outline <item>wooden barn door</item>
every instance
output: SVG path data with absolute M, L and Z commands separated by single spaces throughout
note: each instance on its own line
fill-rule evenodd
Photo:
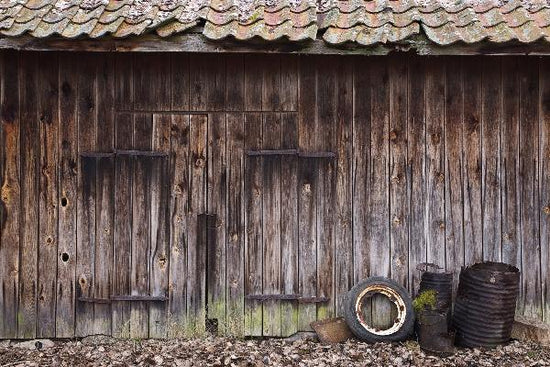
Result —
M 248 152 L 246 162 L 245 199 L 247 236 L 245 256 L 245 325 L 247 335 L 287 336 L 301 330 L 310 330 L 309 324 L 319 318 L 334 315 L 335 295 L 333 282 L 334 220 L 335 159 L 333 154 L 328 152 L 306 154 L 291 150 L 265 150 Z
M 205 225 L 201 219 L 206 213 L 207 149 L 207 129 L 208 119 L 206 115 L 139 114 L 120 116 L 117 127 L 121 134 L 119 149 L 109 153 L 81 153 L 78 233 L 76 335 L 111 334 L 118 337 L 147 338 L 177 337 L 186 333 L 204 329 L 206 302 L 206 250 Z M 138 145 L 136 135 L 148 144 Z
M 142 151 L 117 151 L 113 153 L 87 153 L 81 156 L 82 202 L 82 225 L 89 229 L 83 232 L 88 235 L 81 243 L 85 244 L 79 254 L 79 263 L 89 271 L 80 275 L 77 314 L 77 335 L 84 335 L 100 333 L 137 337 L 158 337 L 164 335 L 168 286 L 166 274 L 169 256 L 167 242 L 169 238 L 167 177 L 168 155 L 162 152 Z

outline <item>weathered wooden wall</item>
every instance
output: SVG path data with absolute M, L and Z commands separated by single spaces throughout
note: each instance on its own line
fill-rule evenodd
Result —
M 415 264 L 431 260 L 457 273 L 463 265 L 486 259 L 517 264 L 523 271 L 518 311 L 550 322 L 550 188 L 550 60 L 543 57 L 363 57 L 259 55 L 113 54 L 26 53 L 4 52 L 0 56 L 1 99 L 0 200 L 0 338 L 67 337 L 99 333 L 136 337 L 163 337 L 204 328 L 205 318 L 217 319 L 219 329 L 251 335 L 286 335 L 309 328 L 309 321 L 340 312 L 343 294 L 356 282 L 371 275 L 390 276 L 412 290 L 419 284 Z M 323 303 L 248 299 L 245 295 L 298 294 L 304 297 L 327 297 L 331 300 Z M 303 155 L 251 155 L 249 151 L 298 149 Z M 388 318 L 386 304 L 374 302 L 373 317 Z M 112 300 L 113 296 L 150 296 L 132 301 Z

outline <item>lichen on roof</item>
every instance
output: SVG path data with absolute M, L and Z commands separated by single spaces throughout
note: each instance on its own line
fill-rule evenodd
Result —
M 156 32 L 161 38 L 188 31 L 199 24 L 204 24 L 203 33 L 206 38 L 217 40 L 232 36 L 240 40 L 249 40 L 256 37 L 271 40 L 282 38 L 291 41 L 311 40 L 321 36 L 328 44 L 356 43 L 364 46 L 404 41 L 421 33 L 436 45 L 449 45 L 457 42 L 474 43 L 486 40 L 497 43 L 513 41 L 524 43 L 529 43 L 541 40 L 550 41 L 550 0 L 52 0 L 0 0 L 0 35 L 14 37 L 26 34 L 39 38 L 58 36 L 69 38 L 129 37 Z

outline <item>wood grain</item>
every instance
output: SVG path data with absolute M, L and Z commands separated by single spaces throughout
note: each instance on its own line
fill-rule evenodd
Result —
M 38 180 L 39 176 L 39 167 L 40 145 L 35 143 L 40 140 L 39 118 L 37 109 L 38 103 L 38 59 L 32 58 L 27 55 L 21 55 L 20 88 L 20 107 L 21 114 L 20 127 L 21 208 L 20 248 L 18 326 L 18 338 L 32 338 L 36 336 L 37 306 L 37 255 L 38 233 L 39 210 L 38 206 L 39 194 Z
M 501 92 L 501 58 L 493 58 L 484 61 L 482 75 L 483 82 L 482 89 L 482 120 L 481 124 L 482 134 L 482 180 L 483 256 L 484 261 L 500 261 L 501 255 L 501 231 L 500 170 L 500 136 L 501 106 L 502 97 Z
M 447 271 L 453 272 L 453 290 L 457 290 L 460 270 L 465 264 L 464 256 L 465 246 L 463 230 L 464 224 L 463 168 L 464 164 L 463 153 L 463 136 L 464 116 L 463 112 L 464 98 L 462 63 L 461 59 L 448 60 L 446 75 L 446 94 L 445 99 L 446 103 L 445 120 L 445 220 L 446 259 Z
M 1 69 L 0 87 L 1 93 L 0 134 L 1 143 L 0 154 L 0 275 L 2 288 L 0 303 L 3 314 L 0 320 L 0 337 L 7 338 L 17 338 L 18 309 L 20 273 L 20 261 L 19 257 L 21 245 L 20 237 L 21 199 L 20 148 L 20 128 L 21 130 L 19 103 L 19 75 L 18 68 L 19 58 L 17 54 L 12 52 L 8 52 L 1 55 Z
M 539 89 L 538 80 L 539 74 L 538 59 L 529 59 L 526 64 L 520 71 L 520 94 L 522 98 L 520 105 L 519 160 L 519 170 L 518 174 L 520 205 L 520 239 L 522 254 L 522 268 L 524 269 L 519 304 L 521 311 L 524 315 L 538 319 L 542 317 L 540 246 L 539 220 L 540 216 L 538 208 L 539 196 L 539 177 L 538 173 L 539 167 L 539 107 L 538 103 Z
M 263 189 L 262 180 L 262 159 L 255 157 L 247 157 L 245 164 L 246 175 L 244 184 L 245 196 L 245 226 L 246 230 L 245 251 L 245 295 L 259 295 L 263 293 L 262 283 L 263 279 L 263 260 L 262 204 Z M 252 336 L 261 336 L 263 324 L 262 307 L 260 302 L 253 300 L 245 300 L 245 334 Z M 245 114 L 245 149 L 260 149 L 262 145 L 262 122 L 261 115 L 257 113 Z

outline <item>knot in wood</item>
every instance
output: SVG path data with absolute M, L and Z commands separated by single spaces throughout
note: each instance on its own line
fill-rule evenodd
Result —
M 46 239 L 46 244 L 50 245 L 53 244 L 54 241 L 52 237 L 50 236 L 49 235 Z
M 205 159 L 203 158 L 197 158 L 195 162 L 195 166 L 198 168 L 200 168 L 204 167 L 205 161 Z
M 160 264 L 161 268 L 164 268 L 166 264 L 167 260 L 165 256 L 161 256 L 158 261 L 159 261 L 159 266 Z
M 438 145 L 440 142 L 441 138 L 439 133 L 433 133 L 431 136 L 431 140 L 434 145 Z
M 1 189 L 1 199 L 4 203 L 8 203 L 10 198 L 11 189 L 9 185 L 8 184 L 4 184 Z
M 401 224 L 401 220 L 398 216 L 394 216 L 393 221 L 393 225 L 397 227 L 398 226 Z
M 183 189 L 182 188 L 183 184 L 179 183 L 177 184 L 175 184 L 174 187 L 173 191 L 175 195 L 179 195 L 183 193 Z
M 391 177 L 391 179 L 392 183 L 396 184 L 400 182 L 401 180 L 401 176 L 398 174 L 396 174 Z
M 389 135 L 390 141 L 394 141 L 397 140 L 398 134 L 399 133 L 395 130 L 392 130 Z
M 546 206 L 543 208 L 543 212 L 547 215 L 549 215 L 550 213 L 550 206 Z
M 440 171 L 437 175 L 437 179 L 439 183 L 443 183 L 445 180 L 445 174 L 441 172 Z
M 307 194 L 310 194 L 311 192 L 311 185 L 308 183 L 307 183 L 303 185 L 303 192 Z
M 439 228 L 443 230 L 444 228 L 445 230 L 445 220 L 444 222 L 443 220 L 439 222 Z

